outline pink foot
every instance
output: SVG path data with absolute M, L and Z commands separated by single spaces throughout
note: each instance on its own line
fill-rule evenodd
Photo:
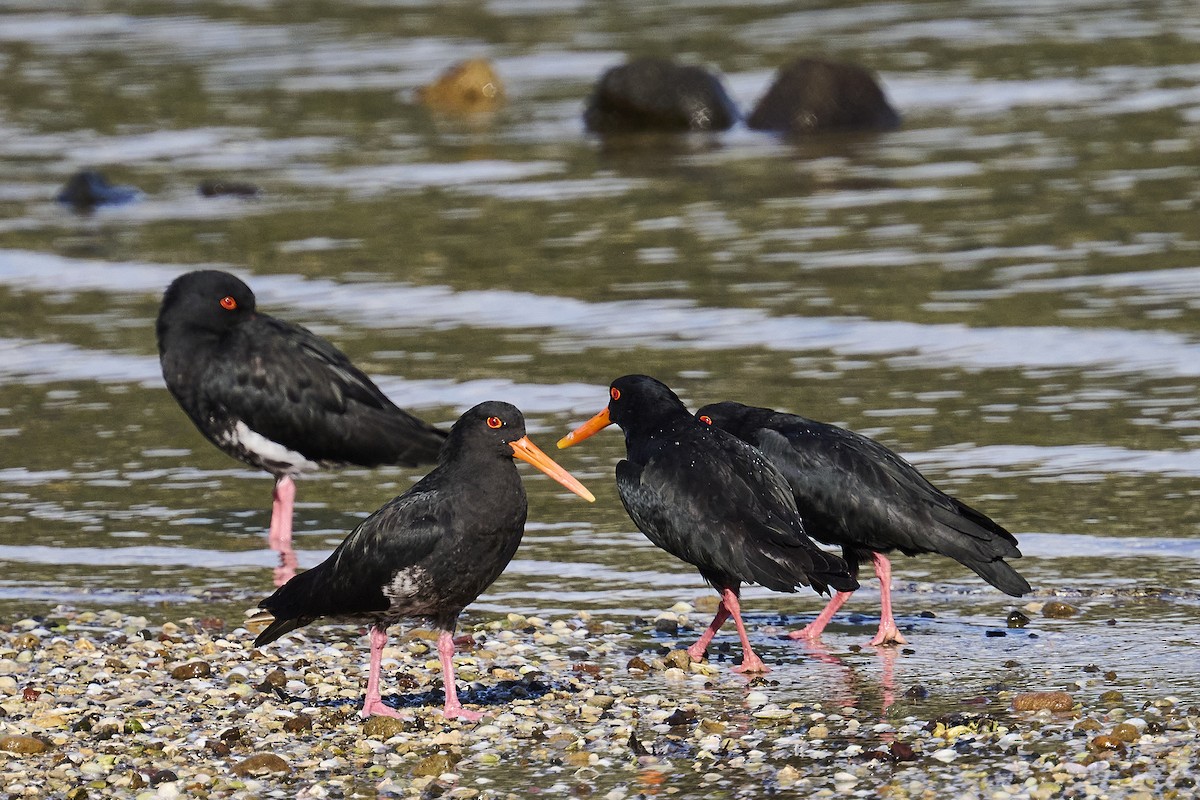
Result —
M 699 642 L 689 647 L 686 651 L 693 662 L 699 662 L 703 660 L 707 649 L 706 645 L 702 646 Z
M 742 674 L 764 674 L 772 671 L 762 660 L 752 653 L 743 656 L 743 660 L 742 664 L 732 668 L 734 672 Z
M 870 645 L 875 646 L 886 646 L 907 644 L 906 640 L 901 634 L 894 623 L 888 624 L 882 624 L 874 638 L 870 641 Z
M 456 719 L 460 719 L 468 721 L 477 721 L 486 715 L 481 712 L 471 711 L 460 706 L 446 706 L 443 711 L 443 715 L 446 720 Z
M 810 624 L 801 629 L 794 630 L 788 633 L 787 637 L 792 640 L 804 640 L 812 642 L 818 641 L 823 631 L 823 627 L 814 629 L 814 625 Z
M 401 719 L 407 718 L 395 709 L 385 704 L 380 700 L 366 701 L 360 715 L 365 719 L 374 715 L 391 717 Z

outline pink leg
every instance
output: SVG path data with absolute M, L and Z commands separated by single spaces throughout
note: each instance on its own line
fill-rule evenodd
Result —
M 872 553 L 872 559 L 875 571 L 881 583 L 881 619 L 877 635 L 871 640 L 870 645 L 906 644 L 904 637 L 900 634 L 893 618 L 890 595 L 890 583 L 891 573 L 889 560 L 882 553 Z
M 701 661 L 709 644 L 724 623 L 729 617 L 729 612 L 722 601 L 719 606 L 716 614 L 711 624 L 699 640 L 687 649 L 687 653 L 693 661 Z
M 281 586 L 290 580 L 296 573 L 297 561 L 292 545 L 292 531 L 293 505 L 295 494 L 295 485 L 292 479 L 286 475 L 277 479 L 273 494 L 273 504 L 269 540 L 270 547 L 280 553 L 280 565 L 274 569 L 274 582 L 276 586 Z
M 293 504 L 295 495 L 295 484 L 291 477 L 284 475 L 278 478 L 274 488 L 272 513 L 269 537 L 269 544 L 273 549 L 280 550 L 286 547 L 290 547 L 292 535 Z
M 383 649 L 387 641 L 386 631 L 376 626 L 372 626 L 370 630 L 370 670 L 364 705 L 361 711 L 361 716 L 365 718 L 375 715 L 403 718 L 401 714 L 394 709 L 382 702 L 379 688 L 382 654 Z
M 835 593 L 825 607 L 813 621 L 803 628 L 791 632 L 787 635 L 792 639 L 804 639 L 810 641 L 817 641 L 825 628 L 837 612 L 851 596 L 852 592 L 839 592 Z
M 733 618 L 739 634 L 743 649 L 743 657 L 742 664 L 733 668 L 735 672 L 744 673 L 765 673 L 771 671 L 752 650 L 740 613 L 740 606 L 737 594 L 732 589 L 724 588 L 722 592 L 722 604 Z
M 453 657 L 455 650 L 452 633 L 448 631 L 442 631 L 439 635 L 437 646 L 442 667 L 445 701 L 443 714 L 445 719 L 463 719 L 469 721 L 476 721 L 483 717 L 483 713 L 465 710 L 458 701 L 453 663 Z

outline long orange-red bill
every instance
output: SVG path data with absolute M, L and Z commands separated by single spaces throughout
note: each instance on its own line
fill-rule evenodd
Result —
M 590 502 L 594 502 L 595 496 L 588 490 L 574 477 L 554 461 L 535 445 L 526 436 L 510 443 L 516 457 L 531 464 L 573 492 Z
M 613 423 L 607 407 L 590 419 L 562 438 L 557 443 L 558 449 L 564 449 L 588 438 Z

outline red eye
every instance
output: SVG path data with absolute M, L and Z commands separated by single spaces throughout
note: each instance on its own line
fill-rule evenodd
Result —
M 620 390 L 613 386 L 610 390 L 610 395 L 613 400 L 619 400 L 621 396 Z
M 497 429 L 503 426 L 503 421 L 498 417 L 492 416 L 487 419 L 486 423 L 489 427 L 493 429 Z
M 703 423 L 712 426 L 713 422 L 710 416 L 704 415 L 699 416 L 699 420 Z
M 230 296 L 225 296 L 218 302 L 223 309 L 231 311 L 237 309 L 238 305 L 234 297 Z

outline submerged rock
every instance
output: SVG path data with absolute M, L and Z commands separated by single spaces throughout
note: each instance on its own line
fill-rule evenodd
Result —
M 231 181 L 226 181 L 218 179 L 205 179 L 198 184 L 198 193 L 205 197 L 214 197 L 229 196 L 249 198 L 258 196 L 260 192 L 258 187 L 250 183 Z M 201 620 L 201 624 L 205 623 L 210 621 Z
M 83 170 L 73 175 L 55 198 L 60 203 L 71 206 L 78 210 L 89 210 L 101 205 L 116 205 L 131 202 L 140 198 L 142 194 L 136 187 L 110 184 L 103 174 L 94 170 Z
M 680 65 L 668 59 L 645 57 L 608 70 L 600 78 L 585 110 L 584 121 L 589 130 L 600 133 L 715 131 L 726 130 L 737 121 L 739 113 L 718 78 L 701 67 Z
M 781 67 L 774 82 L 746 120 L 750 128 L 794 135 L 833 130 L 883 131 L 898 128 L 901 117 L 889 104 L 882 89 L 868 71 L 857 65 L 810 58 L 798 58 Z
M 505 93 L 503 85 L 493 66 L 487 59 L 468 59 L 455 64 L 445 71 L 432 83 L 417 90 L 417 99 L 425 105 L 438 111 L 458 113 L 474 113 L 494 111 L 505 102 Z

